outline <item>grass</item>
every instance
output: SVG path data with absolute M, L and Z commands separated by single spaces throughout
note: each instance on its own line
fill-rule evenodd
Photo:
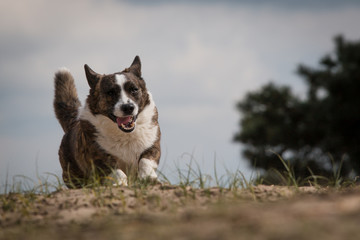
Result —
M 242 173 L 238 170 L 232 173 L 227 169 L 227 176 L 223 176 L 219 177 L 217 173 L 216 162 L 214 161 L 215 182 L 210 174 L 203 173 L 199 164 L 192 157 L 185 169 L 177 168 L 178 179 L 173 185 L 165 175 L 159 172 L 159 176 L 165 187 L 174 185 L 182 191 L 174 194 L 184 197 L 181 201 L 185 204 L 187 198 L 195 200 L 197 196 L 196 188 L 202 190 L 204 194 L 210 197 L 211 193 L 210 188 L 218 188 L 221 192 L 227 190 L 235 191 L 244 188 L 252 189 L 252 183 L 246 179 Z M 0 189 L 4 194 L 0 194 L 0 203 L 1 207 L 4 212 L 18 211 L 27 216 L 40 196 L 50 197 L 54 193 L 66 188 L 61 178 L 53 173 L 47 173 L 43 176 L 37 175 L 36 181 L 26 176 L 15 176 L 12 180 L 11 186 L 7 177 L 6 182 Z M 105 181 L 101 175 L 94 171 L 90 181 L 86 182 L 81 188 L 85 195 L 92 199 L 91 204 L 96 207 L 104 207 L 113 199 L 119 200 L 124 209 L 127 203 L 125 197 L 121 192 L 117 191 L 111 180 Z M 148 189 L 156 183 L 150 181 L 137 179 L 131 175 L 128 178 L 128 189 L 132 191 L 135 198 L 139 201 L 150 201 L 158 206 L 160 197 L 155 195 L 148 196 Z M 72 179 L 76 182 L 76 179 Z
M 176 166 L 177 179 L 175 183 L 171 183 L 165 175 L 159 171 L 159 177 L 166 186 L 177 186 L 182 192 L 177 194 L 194 199 L 196 198 L 196 189 L 202 190 L 204 194 L 210 197 L 212 187 L 217 189 L 221 192 L 233 191 L 235 197 L 238 197 L 239 190 L 245 190 L 249 192 L 252 199 L 256 202 L 257 198 L 255 191 L 256 186 L 263 183 L 263 179 L 258 174 L 253 178 L 247 179 L 242 172 L 238 169 L 231 171 L 225 168 L 225 174 L 219 177 L 216 161 L 214 159 L 214 166 L 213 175 L 202 172 L 201 168 L 198 162 L 189 154 L 190 159 L 185 169 Z M 1 207 L 4 212 L 18 210 L 25 214 L 31 209 L 31 206 L 38 196 L 49 196 L 53 193 L 66 188 L 61 178 L 54 174 L 46 172 L 44 176 L 37 176 L 36 181 L 25 176 L 14 176 L 11 186 L 7 178 L 5 184 L 0 189 L 4 194 L 0 194 L 0 203 Z M 355 185 L 357 178 L 353 180 L 344 180 L 341 176 L 342 161 L 336 166 L 333 159 L 333 176 L 329 178 L 313 174 L 312 170 L 308 169 L 311 176 L 305 179 L 298 178 L 295 174 L 290 162 L 285 160 L 279 154 L 275 153 L 282 164 L 285 170 L 273 170 L 274 173 L 283 184 L 298 189 L 300 186 L 305 185 L 321 187 L 325 181 L 327 186 L 338 188 Z M 93 198 L 93 204 L 100 207 L 104 206 L 113 198 L 119 199 L 123 206 L 126 204 L 125 197 L 119 194 L 115 196 L 114 191 L 113 181 L 103 181 L 103 178 L 94 171 L 91 180 L 81 187 L 85 193 Z M 128 179 L 129 189 L 133 191 L 134 196 L 140 200 L 148 197 L 147 193 L 149 188 L 156 183 L 149 181 L 136 179 L 135 177 L 130 175 Z M 155 195 L 151 197 L 152 201 L 159 202 L 159 197 Z
M 275 152 L 270 150 L 270 152 L 277 156 L 283 167 L 283 169 L 270 169 L 267 171 L 265 179 L 262 176 L 258 176 L 256 181 L 251 181 L 256 184 L 259 183 L 272 184 L 276 183 L 278 185 L 291 186 L 297 188 L 301 186 L 329 187 L 338 188 L 357 185 L 358 180 L 358 176 L 354 176 L 353 178 L 345 177 L 341 176 L 344 159 L 343 159 L 337 164 L 331 155 L 328 156 L 331 160 L 331 172 L 330 176 L 323 176 L 314 174 L 311 168 L 307 167 L 309 173 L 309 177 L 304 177 L 296 176 L 296 174 L 290 160 L 285 160 L 282 156 Z M 270 182 L 268 179 L 270 176 Z
M 42 176 L 38 175 L 36 180 L 26 176 L 22 175 L 15 175 L 12 180 L 12 184 L 9 184 L 8 175 L 7 175 L 4 186 L 0 186 L 0 193 L 6 194 L 11 193 L 24 193 L 45 194 L 49 194 L 55 191 L 62 189 L 64 185 L 60 177 L 52 173 L 46 173 Z
M 5 212 L 13 211 L 17 210 L 23 215 L 27 216 L 33 208 L 33 204 L 39 196 L 50 196 L 54 192 L 59 190 L 63 187 L 63 183 L 61 181 L 59 177 L 54 174 L 47 173 L 42 177 L 37 176 L 37 180 L 34 180 L 26 176 L 20 175 L 14 176 L 11 186 L 9 183 L 8 174 L 5 183 L 0 189 L 0 191 L 4 194 L 0 194 L 0 203 L 1 209 Z
M 300 180 L 295 177 L 294 169 L 292 167 L 290 161 L 285 161 L 280 155 L 275 152 L 272 151 L 272 153 L 276 155 L 279 159 L 283 165 L 285 169 L 285 170 L 282 175 L 278 170 L 277 173 L 279 176 L 283 181 L 283 182 L 287 182 L 287 185 L 291 185 L 297 188 L 299 186 L 299 182 Z
M 288 218 L 291 201 L 274 203 L 280 199 L 285 200 L 306 192 L 308 188 L 302 188 L 303 184 L 314 186 L 313 193 L 323 193 L 324 189 L 320 183 L 326 182 L 331 188 L 325 188 L 326 191 L 336 190 L 350 185 L 341 176 L 341 164 L 333 167 L 333 176 L 329 178 L 313 175 L 305 180 L 296 176 L 290 162 L 278 156 L 284 169 L 277 170 L 276 174 L 286 186 L 264 186 L 259 172 L 248 178 L 238 169 L 224 169 L 225 173 L 220 175 L 216 160 L 213 161 L 213 174 L 204 172 L 198 162 L 189 154 L 189 162 L 182 168 L 176 165 L 176 178 L 172 183 L 167 175 L 157 171 L 163 185 L 129 176 L 128 187 L 115 187 L 110 181 L 104 182 L 101 177 L 94 173 L 92 180 L 76 190 L 66 190 L 62 179 L 56 175 L 48 173 L 33 180 L 24 176 L 16 176 L 10 185 L 8 179 L 2 187 L 0 197 L 0 239 L 37 239 L 52 236 L 63 239 L 89 239 L 118 239 L 140 239 L 144 238 L 162 239 L 165 233 L 171 238 L 177 235 L 182 239 L 187 233 L 190 239 L 222 238 L 225 226 L 228 234 L 233 234 L 233 240 L 248 233 L 250 239 L 259 234 L 259 229 L 263 231 L 263 239 L 268 239 L 270 235 L 274 239 L 288 239 L 290 235 L 286 235 L 289 231 L 277 227 L 285 221 L 298 221 L 288 228 L 300 227 L 298 231 L 294 230 L 294 237 L 301 233 L 307 236 L 299 239 L 307 239 L 308 227 L 314 224 L 313 219 L 299 218 Z M 299 214 L 299 208 L 309 199 L 296 206 L 294 215 Z M 333 222 L 329 221 L 325 229 L 332 229 Z M 201 231 L 211 234 L 198 238 Z M 212 235 L 212 230 L 219 228 L 218 234 Z M 351 224 L 350 218 L 343 218 L 348 221 L 343 226 Z M 326 214 L 319 222 L 329 219 Z M 317 233 L 318 229 L 313 226 L 313 231 Z M 357 231 L 356 225 L 351 231 Z M 152 238 L 154 232 L 158 238 Z M 81 214 L 85 214 L 83 218 L 79 218 Z M 305 221 L 303 229 L 301 223 Z M 207 226 L 198 228 L 193 226 Z M 328 230 L 321 231 L 327 234 Z
M 238 169 L 231 171 L 225 167 L 225 174 L 221 176 L 218 175 L 218 169 L 215 158 L 213 165 L 213 174 L 206 173 L 202 172 L 200 165 L 191 154 L 186 154 L 190 158 L 186 168 L 181 168 L 175 164 L 176 168 L 177 180 L 172 183 L 167 176 L 158 170 L 158 175 L 161 182 L 172 185 L 177 185 L 184 189 L 194 188 L 203 189 L 207 189 L 214 187 L 221 189 L 233 190 L 244 189 L 250 189 L 265 182 L 258 172 L 255 177 L 251 176 L 248 180 L 243 173 Z M 342 160 L 338 166 L 332 158 L 332 169 L 333 175 L 330 179 L 323 176 L 315 175 L 309 167 L 308 170 L 311 176 L 304 179 L 298 178 L 295 174 L 291 162 L 283 159 L 278 153 L 271 152 L 276 155 L 283 166 L 285 170 L 275 169 L 270 170 L 279 178 L 282 185 L 297 187 L 305 185 L 316 186 L 320 185 L 319 180 L 324 185 L 338 188 L 338 187 L 351 185 L 356 183 L 358 176 L 351 180 L 346 180 L 341 176 Z M 18 175 L 14 177 L 11 186 L 7 177 L 4 185 L 0 187 L 0 191 L 6 195 L 10 193 L 20 193 L 49 194 L 60 190 L 66 188 L 62 178 L 52 173 L 46 173 L 42 176 L 37 175 L 36 181 L 24 175 Z M 100 177 L 104 174 L 99 174 L 94 170 L 89 181 L 83 184 L 80 188 L 97 190 L 105 188 L 113 188 L 113 179 L 106 177 Z M 128 183 L 130 188 L 139 189 L 143 189 L 153 184 L 151 181 L 141 180 L 132 175 L 128 175 Z M 75 183 L 78 179 L 73 179 Z

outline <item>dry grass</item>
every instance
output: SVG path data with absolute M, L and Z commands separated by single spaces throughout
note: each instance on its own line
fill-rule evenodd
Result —
M 354 182 L 348 186 L 335 185 L 324 187 L 317 185 L 315 181 L 309 184 L 313 186 L 301 187 L 295 178 L 286 179 L 290 174 L 282 176 L 289 183 L 297 183 L 286 186 L 266 186 L 246 179 L 240 171 L 227 172 L 226 176 L 218 177 L 215 169 L 213 179 L 200 171 L 200 167 L 189 164 L 189 168 L 178 172 L 178 183 L 172 186 L 163 175 L 163 185 L 131 179 L 129 187 L 115 187 L 110 184 L 101 186 L 94 177 L 95 182 L 81 189 L 71 190 L 65 188 L 57 176 L 49 174 L 35 182 L 25 177 L 19 177 L 11 186 L 5 185 L 4 194 L 0 195 L 0 239 L 146 239 L 326 239 L 360 239 L 360 232 L 358 225 L 360 218 L 360 188 Z

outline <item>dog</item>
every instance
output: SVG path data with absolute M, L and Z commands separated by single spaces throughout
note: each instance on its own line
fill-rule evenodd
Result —
M 62 176 L 67 188 L 79 188 L 89 183 L 94 176 L 94 172 L 101 177 L 101 184 L 110 179 L 114 185 L 127 186 L 129 174 L 138 178 L 158 181 L 156 170 L 158 166 L 161 154 L 160 143 L 161 134 L 158 119 L 158 112 L 151 94 L 147 89 L 141 71 L 141 61 L 137 55 L 129 68 L 113 74 L 101 75 L 92 70 L 88 65 L 84 65 L 85 73 L 90 90 L 84 105 L 82 107 L 78 97 L 74 81 L 70 72 L 65 68 L 61 69 L 55 73 L 54 81 L 55 89 L 54 106 L 55 114 L 64 132 L 59 151 L 59 159 L 63 171 Z

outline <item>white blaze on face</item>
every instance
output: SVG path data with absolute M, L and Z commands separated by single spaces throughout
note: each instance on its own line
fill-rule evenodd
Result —
M 114 115 L 118 117 L 123 117 L 124 115 L 124 114 L 121 110 L 121 106 L 124 104 L 133 103 L 135 107 L 134 112 L 133 110 L 133 115 L 137 115 L 138 113 L 138 105 L 130 98 L 128 96 L 124 88 L 125 83 L 128 81 L 125 75 L 121 74 L 116 74 L 115 77 L 117 83 L 120 87 L 121 90 L 120 95 L 119 101 L 115 104 L 114 111 Z

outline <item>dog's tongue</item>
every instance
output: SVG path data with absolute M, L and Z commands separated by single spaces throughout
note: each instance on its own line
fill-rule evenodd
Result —
M 117 123 L 120 127 L 121 124 L 125 125 L 129 123 L 130 121 L 131 123 L 132 117 L 130 116 L 126 116 L 128 117 L 117 117 Z

